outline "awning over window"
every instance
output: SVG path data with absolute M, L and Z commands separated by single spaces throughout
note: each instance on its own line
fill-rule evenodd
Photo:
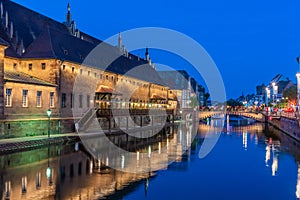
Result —
M 111 94 L 118 95 L 122 95 L 121 93 L 117 91 L 110 87 L 106 86 L 103 86 L 103 85 L 99 87 L 98 88 L 96 91 L 96 93 L 101 94 Z

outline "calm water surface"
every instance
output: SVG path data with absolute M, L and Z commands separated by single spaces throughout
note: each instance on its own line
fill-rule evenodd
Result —
M 1 198 L 20 199 L 158 199 L 279 199 L 287 200 L 300 198 L 300 168 L 298 162 L 300 158 L 300 144 L 278 131 L 260 124 L 241 127 L 233 127 L 228 131 L 223 131 L 216 146 L 204 159 L 199 159 L 199 152 L 205 136 L 209 137 L 220 129 L 205 125 L 199 125 L 198 133 L 189 150 L 183 150 L 191 144 L 186 134 L 189 130 L 184 123 L 180 127 L 168 130 L 166 134 L 161 134 L 157 137 L 140 142 L 125 142 L 123 137 L 112 138 L 113 141 L 117 141 L 120 146 L 129 146 L 136 145 L 135 151 L 147 151 L 150 145 L 153 150 L 165 147 L 169 150 L 157 157 L 151 157 L 149 162 L 160 163 L 163 169 L 154 172 L 136 173 L 128 173 L 106 168 L 99 169 L 97 164 L 80 144 L 78 152 L 75 144 L 51 146 L 45 148 L 3 156 L 0 157 L 1 176 L 0 178 Z M 169 165 L 163 164 L 166 161 L 177 160 Z M 48 166 L 51 170 L 50 175 L 46 173 Z M 143 167 L 150 163 L 138 163 Z M 138 161 L 131 161 L 130 167 Z

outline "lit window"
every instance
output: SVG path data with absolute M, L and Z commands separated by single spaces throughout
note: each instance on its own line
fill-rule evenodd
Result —
M 50 92 L 50 100 L 49 104 L 50 108 L 53 108 L 54 106 L 54 92 Z
M 62 93 L 61 103 L 61 107 L 64 108 L 66 107 L 66 93 Z
M 46 63 L 41 63 L 41 67 L 43 71 L 44 70 L 46 69 Z
M 28 65 L 28 69 L 31 70 L 32 70 L 32 63 L 29 63 Z
M 6 89 L 6 107 L 11 107 L 12 105 L 12 98 L 11 97 L 12 89 Z
M 37 107 L 41 107 L 42 104 L 40 103 L 42 103 L 41 100 L 42 95 L 42 91 L 37 91 L 37 97 L 36 101 Z
M 22 107 L 28 107 L 28 90 L 23 90 L 22 95 Z
M 82 101 L 83 95 L 79 95 L 79 108 L 82 108 Z

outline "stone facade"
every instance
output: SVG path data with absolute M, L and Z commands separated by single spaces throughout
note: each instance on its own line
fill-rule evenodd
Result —
M 51 134 L 70 132 L 74 132 L 74 121 L 81 116 L 90 108 L 96 106 L 95 101 L 95 91 L 101 87 L 106 87 L 114 89 L 122 95 L 113 96 L 114 108 L 149 108 L 150 103 L 153 108 L 167 107 L 168 91 L 168 87 L 148 82 L 134 78 L 113 73 L 90 67 L 82 66 L 76 63 L 64 61 L 64 62 L 54 59 L 37 59 L 27 60 L 8 58 L 3 58 L 4 62 L 4 72 L 22 73 L 39 79 L 53 85 L 34 84 L 24 83 L 12 80 L 3 81 L 2 98 L 2 105 L 4 105 L 0 130 L 1 138 L 26 136 L 35 135 L 42 135 L 46 134 L 48 129 L 46 112 L 49 108 L 52 110 L 51 119 Z M 11 103 L 8 103 L 6 97 L 6 89 L 11 89 Z M 27 90 L 27 105 L 23 106 L 23 90 Z M 50 93 L 54 94 L 54 102 L 50 107 Z M 37 93 L 41 92 L 40 103 L 38 106 Z M 173 108 L 176 102 L 170 100 L 170 108 Z M 162 97 L 164 101 L 155 99 L 157 96 Z
M 95 47 L 99 45 L 101 41 L 78 30 L 70 32 L 70 18 L 66 19 L 68 23 L 60 23 L 8 0 L 4 0 L 1 8 L 6 10 L 11 18 L 0 20 L 0 138 L 45 134 L 48 130 L 46 110 L 51 109 L 51 134 L 62 133 L 74 131 L 74 122 L 81 118 L 90 108 L 106 109 L 113 108 L 139 109 L 156 108 L 174 108 L 176 102 L 173 97 L 168 103 L 168 88 L 159 77 L 154 66 L 149 59 L 149 52 L 146 50 L 146 60 L 124 51 L 124 46 L 119 42 L 119 48 L 107 44 L 107 51 L 101 53 L 102 58 L 89 65 L 81 65 Z M 13 22 L 19 26 L 14 27 L 15 34 L 9 31 L 4 23 L 8 20 Z M 105 71 L 102 67 L 110 57 L 116 58 Z M 144 66 L 143 70 L 138 70 L 132 74 L 128 73 L 139 66 Z M 70 7 L 67 12 L 70 16 Z

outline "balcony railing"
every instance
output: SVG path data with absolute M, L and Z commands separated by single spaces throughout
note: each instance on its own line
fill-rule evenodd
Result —
M 167 110 L 161 109 L 150 109 L 152 110 L 146 109 L 98 109 L 97 112 L 97 117 L 101 117 L 116 116 L 124 116 L 128 115 L 128 112 L 130 116 L 138 115 L 170 115 L 174 113 L 174 110 L 168 109 Z

